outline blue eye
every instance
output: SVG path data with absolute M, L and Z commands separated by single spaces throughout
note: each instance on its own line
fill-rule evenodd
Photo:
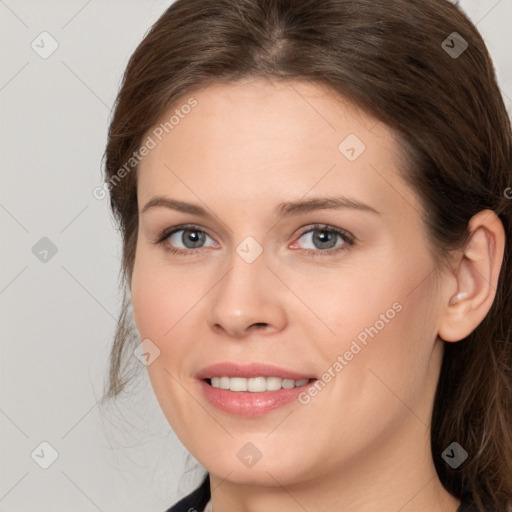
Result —
M 159 237 L 156 243 L 162 243 L 166 242 L 169 245 L 165 247 L 165 249 L 177 254 L 187 254 L 194 253 L 195 249 L 199 249 L 203 248 L 206 240 L 209 239 L 213 242 L 213 240 L 202 230 L 194 226 L 182 226 L 169 230 L 165 230 Z M 209 245 L 215 247 L 215 243 Z
M 289 247 L 294 248 L 304 249 L 307 255 L 315 256 L 320 255 L 332 255 L 342 250 L 346 250 L 355 244 L 355 238 L 349 233 L 344 230 L 325 225 L 313 225 L 304 230 L 297 240 L 305 239 L 305 245 L 297 246 L 297 241 Z M 167 229 L 162 232 L 155 243 L 163 245 L 166 250 L 174 254 L 183 255 L 188 255 L 197 254 L 200 249 L 207 247 L 218 247 L 218 244 L 203 230 L 193 225 L 186 225 Z M 204 245 L 210 240 L 209 245 Z
M 305 239 L 306 241 L 306 246 L 303 244 L 301 248 L 306 249 L 307 253 L 311 255 L 329 255 L 337 252 L 340 250 L 345 250 L 354 244 L 354 237 L 347 232 L 343 230 L 324 225 L 316 225 L 303 232 L 301 236 L 296 240 Z M 306 247 L 308 243 L 311 247 Z

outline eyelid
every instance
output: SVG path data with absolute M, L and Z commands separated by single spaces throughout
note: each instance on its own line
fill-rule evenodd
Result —
M 334 232 L 338 234 L 343 238 L 345 238 L 348 245 L 353 245 L 359 239 L 345 229 L 322 223 L 318 223 L 316 224 L 311 224 L 300 229 L 298 235 L 296 235 L 293 243 L 300 238 L 305 234 L 312 231 L 322 231 L 320 230 L 330 231 Z M 332 252 L 332 250 L 322 250 L 325 252 Z
M 155 243 L 159 243 L 162 242 L 170 236 L 175 233 L 184 230 L 189 230 L 193 231 L 194 230 L 199 231 L 204 233 L 213 240 L 215 241 L 213 237 L 209 234 L 207 230 L 200 226 L 195 224 L 186 224 L 178 225 L 171 227 L 165 229 L 160 232 Z
M 324 230 L 333 232 L 342 238 L 344 243 L 329 249 L 301 249 L 309 255 L 333 255 L 340 251 L 346 250 L 355 244 L 358 239 L 347 230 L 323 223 L 318 223 L 314 224 L 310 224 L 299 229 L 299 233 L 294 238 L 292 245 L 305 234 L 314 231 Z M 217 245 L 219 245 L 217 241 L 201 226 L 189 223 L 171 227 L 163 230 L 154 243 L 164 245 L 165 250 L 169 251 L 176 254 L 189 255 L 193 255 L 208 247 L 190 248 L 183 249 L 178 247 L 170 246 L 166 246 L 164 243 L 169 237 L 177 232 L 186 230 L 199 231 L 203 233 L 207 236 Z
M 291 246 L 292 247 L 296 244 L 298 240 L 308 233 L 316 231 L 328 231 L 335 234 L 338 237 L 342 239 L 342 243 L 328 249 L 306 249 L 308 248 L 301 249 L 309 256 L 323 256 L 328 257 L 337 255 L 341 252 L 349 249 L 356 244 L 357 238 L 345 229 L 322 223 L 320 224 L 311 224 L 301 229 Z

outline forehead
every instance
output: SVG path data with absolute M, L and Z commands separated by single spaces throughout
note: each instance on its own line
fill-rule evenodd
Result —
M 226 84 L 215 84 L 184 95 L 165 113 L 155 127 L 146 134 L 155 144 L 139 165 L 138 194 L 142 202 L 152 195 L 177 191 L 192 199 L 194 189 L 199 195 L 217 196 L 220 201 L 233 201 L 234 197 L 246 201 L 280 201 L 284 198 L 294 200 L 308 193 L 326 194 L 332 191 L 349 192 L 360 199 L 384 206 L 395 206 L 400 195 L 415 203 L 414 194 L 399 177 L 398 168 L 404 165 L 401 148 L 391 129 L 328 88 L 312 83 L 253 80 Z

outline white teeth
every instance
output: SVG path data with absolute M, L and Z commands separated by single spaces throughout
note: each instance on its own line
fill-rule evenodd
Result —
M 220 388 L 223 389 L 230 389 L 230 381 L 229 377 L 221 377 L 219 378 L 220 382 Z
M 306 385 L 309 381 L 309 379 L 302 379 L 298 380 L 288 379 L 284 379 L 277 377 L 255 377 L 251 378 L 231 377 L 224 376 L 222 377 L 211 377 L 211 383 L 212 387 L 222 389 L 238 392 L 243 391 L 255 392 L 274 391 L 281 389 L 292 389 L 292 388 Z
M 267 377 L 266 380 L 266 389 L 269 391 L 277 390 L 281 389 L 282 381 L 282 379 L 277 377 Z
M 248 379 L 244 378 L 240 378 L 236 377 L 237 378 L 231 378 L 230 381 L 229 389 L 232 391 L 247 391 L 247 389 Z
M 295 388 L 295 381 L 291 379 L 283 379 L 282 383 L 282 387 L 285 389 L 292 389 L 294 386 Z
M 264 377 L 254 377 L 256 378 L 251 378 L 247 379 L 247 390 L 251 392 L 261 392 L 266 391 L 266 378 Z

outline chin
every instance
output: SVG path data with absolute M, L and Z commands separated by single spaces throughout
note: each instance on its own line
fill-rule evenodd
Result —
M 291 446 L 280 453 L 269 455 L 262 454 L 258 460 L 247 461 L 247 465 L 243 462 L 244 454 L 240 455 L 241 461 L 236 453 L 240 448 L 233 452 L 235 457 L 226 457 L 226 452 L 216 458 L 210 456 L 202 461 L 202 465 L 212 474 L 227 481 L 238 484 L 268 486 L 299 484 L 310 479 L 313 472 L 311 465 L 301 457 L 301 450 L 297 450 L 297 446 Z M 246 444 L 246 453 L 250 451 Z

